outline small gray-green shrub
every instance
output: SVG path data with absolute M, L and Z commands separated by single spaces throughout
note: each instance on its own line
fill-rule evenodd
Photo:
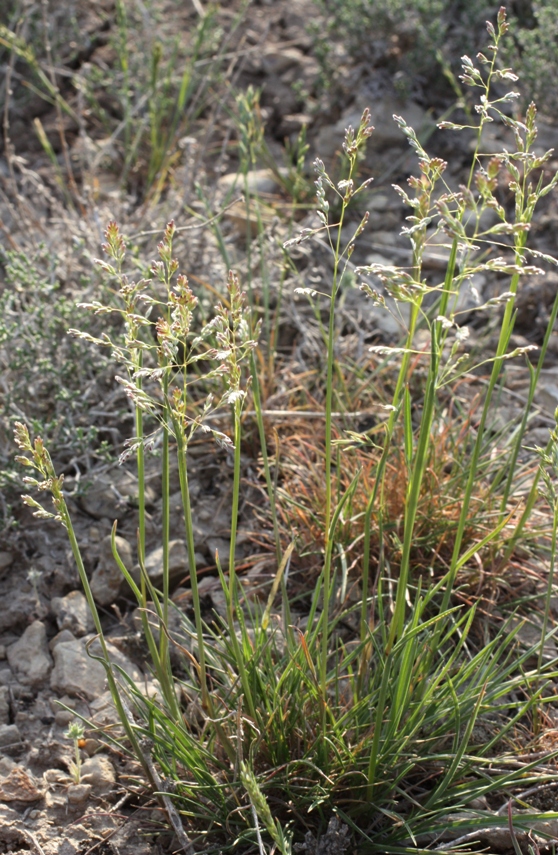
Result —
M 31 253 L 12 250 L 0 250 L 0 263 L 3 268 L 3 282 L 0 291 L 0 428 L 3 439 L 0 445 L 0 485 L 5 488 L 17 480 L 8 439 L 15 421 L 23 419 L 50 444 L 56 447 L 59 463 L 84 455 L 103 456 L 110 452 L 105 437 L 99 435 L 99 422 L 91 419 L 89 411 L 98 399 L 99 391 L 96 384 L 103 384 L 108 363 L 102 353 L 84 361 L 80 344 L 67 336 L 68 326 L 77 322 L 91 329 L 91 318 L 85 311 L 76 308 L 75 299 L 65 292 L 58 279 L 56 269 L 57 258 L 43 246 Z

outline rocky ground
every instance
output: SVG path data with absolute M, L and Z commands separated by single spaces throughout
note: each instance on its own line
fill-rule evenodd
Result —
M 0 546 L 0 852 L 32 852 L 47 855 L 154 855 L 178 850 L 157 804 L 147 797 L 136 765 L 110 745 L 102 729 L 116 724 L 102 666 L 87 655 L 94 631 L 64 532 L 56 523 L 37 521 L 5 485 L 4 506 L 6 525 Z M 104 224 L 115 217 L 142 249 L 171 217 L 191 224 L 188 210 L 205 210 L 196 199 L 195 181 L 205 184 L 209 211 L 230 203 L 237 163 L 234 124 L 218 101 L 193 121 L 172 168 L 172 179 L 165 193 L 142 198 L 141 175 L 122 191 L 115 138 L 103 135 L 76 94 L 71 97 L 82 123 L 63 115 L 65 144 L 58 135 L 60 116 L 47 102 L 31 97 L 7 114 L 4 130 L 5 153 L 0 159 L 0 223 L 5 249 L 32 255 L 42 241 L 48 250 L 44 269 L 62 282 L 62 292 L 74 301 L 98 284 L 79 284 L 100 249 Z M 375 176 L 369 203 L 370 224 L 351 261 L 356 265 L 391 260 L 406 264 L 409 243 L 399 235 L 406 213 L 390 186 L 414 168 L 409 148 L 392 120 L 392 113 L 402 114 L 449 163 L 449 186 L 462 182 L 471 148 L 471 136 L 441 136 L 434 122 L 448 104 L 424 91 L 401 103 L 386 68 L 366 69 L 339 52 L 335 90 L 324 90 L 307 23 L 319 14 L 310 0 L 252 3 L 226 47 L 230 57 L 226 80 L 237 88 L 261 87 L 261 112 L 269 155 L 284 173 L 260 162 L 249 179 L 269 206 L 268 239 L 272 261 L 289 232 L 281 213 L 290 203 L 279 177 L 289 172 L 284 140 L 294 143 L 300 128 L 307 126 L 310 151 L 334 169 L 346 125 L 357 124 L 364 107 L 370 106 L 375 129 L 362 170 L 363 177 Z M 54 459 L 65 471 L 68 500 L 114 659 L 146 691 L 156 691 L 149 676 L 131 601 L 112 558 L 109 532 L 118 519 L 118 547 L 125 563 L 134 573 L 137 482 L 132 472 L 88 447 L 65 446 L 66 425 Z M 228 549 L 227 507 L 232 465 L 227 453 L 201 439 L 192 449 L 195 538 L 208 610 L 222 608 L 215 578 L 215 551 L 224 556 Z M 278 263 L 271 273 L 272 285 L 282 275 L 281 349 L 298 371 L 313 362 L 316 340 L 306 303 L 293 288 L 328 282 L 332 262 L 326 246 L 304 244 L 293 253 L 297 265 L 285 275 Z M 72 378 L 59 340 L 49 358 L 88 405 L 72 409 L 75 428 L 91 419 L 100 437 L 118 451 L 131 432 L 130 411 L 108 364 L 82 364 Z M 22 380 L 0 340 L 0 393 L 5 401 L 0 428 L 0 452 L 5 469 L 14 455 L 9 427 L 15 417 L 37 417 L 53 410 L 52 389 L 31 373 Z M 246 449 L 246 488 L 237 558 L 246 571 L 246 585 L 263 589 L 273 570 L 271 537 L 257 510 L 262 501 L 254 460 Z M 111 0 L 72 4 L 80 41 L 72 49 L 74 66 L 84 77 L 114 64 L 115 11 Z M 394 318 L 373 308 L 356 288 L 345 293 L 340 311 L 341 346 L 357 350 L 367 344 L 394 340 L 399 328 Z M 531 280 L 522 294 L 514 345 L 540 344 L 558 280 L 557 273 Z M 210 229 L 185 232 L 177 243 L 179 258 L 192 278 L 220 288 L 226 269 Z M 554 331 L 529 436 L 533 443 L 544 444 L 558 399 L 558 334 Z M 178 480 L 173 472 L 171 573 L 175 603 L 189 610 L 186 548 L 182 534 Z M 231 263 L 246 271 L 246 211 L 242 205 L 228 209 L 223 227 Z M 78 192 L 71 204 L 58 186 L 55 167 L 29 128 L 39 117 L 61 164 L 69 157 Z M 156 539 L 161 512 L 155 468 L 149 486 L 148 572 L 157 585 L 163 560 Z M 541 252 L 556 253 L 557 195 L 546 198 L 531 237 Z M 179 11 L 164 2 L 158 9 L 158 26 L 188 33 L 198 14 L 197 3 L 183 3 Z M 529 380 L 525 369 L 516 368 L 508 397 L 499 403 L 503 425 L 520 406 Z M 78 745 L 82 760 L 80 779 L 72 776 L 73 742 L 65 733 L 76 712 L 92 723 Z M 290 392 L 278 371 L 276 391 L 265 403 L 271 414 L 289 408 Z M 542 152 L 558 143 L 558 127 L 542 119 L 538 144 Z M 435 244 L 427 251 L 426 268 L 434 275 L 445 266 L 446 249 Z M 499 293 L 501 282 L 481 275 L 472 284 L 484 299 Z M 510 142 L 500 128 L 485 138 L 485 150 L 496 152 Z M 45 4 L 56 26 L 61 26 L 69 4 L 52 2 Z M 225 28 L 241 5 L 225 2 L 219 12 Z M 302 208 L 298 218 L 300 228 L 315 224 L 314 214 Z M 24 69 L 14 65 L 14 87 Z M 556 158 L 547 164 L 549 174 L 558 168 Z M 110 111 L 111 92 L 105 91 L 106 109 Z

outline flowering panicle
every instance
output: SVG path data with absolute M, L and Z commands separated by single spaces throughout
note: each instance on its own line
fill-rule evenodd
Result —
M 50 492 L 56 513 L 51 513 L 32 497 L 28 495 L 22 495 L 23 502 L 34 510 L 34 516 L 43 519 L 51 519 L 62 522 L 67 528 L 67 512 L 63 492 L 63 475 L 57 476 L 49 453 L 40 437 L 35 438 L 32 444 L 28 429 L 24 424 L 16 421 L 14 433 L 15 443 L 22 453 L 16 457 L 17 461 L 26 467 L 34 469 L 41 475 L 41 480 L 29 476 L 22 479 L 24 483 L 42 492 Z

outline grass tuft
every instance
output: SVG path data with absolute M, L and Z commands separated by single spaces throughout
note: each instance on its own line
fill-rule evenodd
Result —
M 554 309 L 536 364 L 529 348 L 512 346 L 516 301 L 522 279 L 542 272 L 527 240 L 537 205 L 558 183 L 548 172 L 549 155 L 535 151 L 536 111 L 533 104 L 517 119 L 515 91 L 503 92 L 515 76 L 497 60 L 508 26 L 503 7 L 488 28 L 488 47 L 475 61 L 464 55 L 461 79 L 478 97 L 475 125 L 439 124 L 450 133 L 474 130 L 477 140 L 466 184 L 450 187 L 444 160 L 431 156 L 402 117 L 393 117 L 416 155 L 417 171 L 397 193 L 408 211 L 409 266 L 380 263 L 351 267 L 356 242 L 366 240 L 367 212 L 354 223 L 350 213 L 364 201 L 372 179 L 360 183 L 359 164 L 373 130 L 368 109 L 344 137 L 345 177 L 336 184 L 319 158 L 315 160 L 317 221 L 284 243 L 285 253 L 314 238 L 326 243 L 333 261 L 331 281 L 307 293 L 324 346 L 320 369 L 297 382 L 304 405 L 273 433 L 264 406 L 280 356 L 273 352 L 281 294 L 270 290 L 262 219 L 249 246 L 245 293 L 237 272 L 230 271 L 222 299 L 206 317 L 175 255 L 176 224 L 170 220 L 144 277 L 135 279 L 125 236 L 114 220 L 106 228 L 100 267 L 113 298 L 79 305 L 96 316 L 118 319 L 100 333 L 71 330 L 80 342 L 105 349 L 118 367 L 117 379 L 134 411 L 134 435 L 127 443 L 120 462 L 135 465 L 139 483 L 137 559 L 141 574 L 135 579 L 118 554 L 115 522 L 111 549 L 137 604 L 157 694 L 147 696 L 109 661 L 104 634 L 66 502 L 63 483 L 43 442 L 19 422 L 15 429 L 20 463 L 36 473 L 25 482 L 54 499 L 54 514 L 29 495 L 23 498 L 38 516 L 57 519 L 66 529 L 101 645 L 101 657 L 125 733 L 122 745 L 137 758 L 176 831 L 179 813 L 188 852 L 319 849 L 322 842 L 379 853 L 439 852 L 480 851 L 491 829 L 525 832 L 544 838 L 558 813 L 513 813 L 510 802 L 527 790 L 558 781 L 553 747 L 541 758 L 538 747 L 545 707 L 553 703 L 558 657 L 547 656 L 554 564 L 548 573 L 541 637 L 526 644 L 517 613 L 487 621 L 488 601 L 535 530 L 531 519 L 541 482 L 553 516 L 551 551 L 556 547 L 556 430 L 542 451 L 536 475 L 519 466 L 534 393 L 556 316 Z M 203 434 L 227 450 L 231 467 L 229 555 L 214 555 L 224 609 L 208 618 L 204 610 L 194 535 L 195 504 L 191 490 L 193 441 Z M 256 418 L 261 489 L 267 494 L 271 516 L 267 532 L 276 566 L 266 598 L 247 596 L 237 561 L 247 435 L 254 442 Z M 358 282 L 364 298 L 406 320 L 399 345 L 374 345 L 360 360 L 343 355 L 338 339 L 337 308 L 349 280 Z M 458 294 L 471 277 L 481 273 L 505 278 L 504 292 L 474 310 L 499 324 L 495 348 L 471 349 Z M 163 582 L 156 588 L 146 570 L 146 461 L 155 445 L 160 449 Z M 178 474 L 192 610 L 179 613 L 170 596 L 171 477 Z M 493 425 L 493 407 L 506 382 L 506 366 L 511 359 L 526 360 L 531 383 L 525 412 L 511 430 Z M 242 179 L 250 218 L 248 173 L 263 149 L 257 94 L 253 89 L 237 100 Z M 481 145 L 483 127 L 496 120 L 512 130 L 516 149 L 486 156 Z M 430 275 L 423 259 L 432 242 L 448 249 L 446 270 Z M 151 68 L 153 92 L 158 91 L 161 60 L 154 55 Z M 373 412 L 373 427 L 359 425 L 360 414 Z M 261 289 L 254 287 L 254 258 L 260 266 Z M 214 232 L 225 256 L 228 249 L 216 224 Z M 311 427 L 309 405 L 322 417 Z M 119 3 L 121 31 L 125 30 L 124 7 Z M 495 810 L 478 810 L 479 798 Z

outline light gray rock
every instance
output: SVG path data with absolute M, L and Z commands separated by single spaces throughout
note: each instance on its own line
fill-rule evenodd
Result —
M 523 649 L 536 648 L 536 651 L 533 657 L 533 665 L 537 660 L 538 652 L 542 638 L 543 622 L 541 617 L 536 614 L 531 614 L 528 622 L 516 616 L 511 619 L 508 625 L 508 631 L 517 629 L 517 633 L 515 637 Z M 558 648 L 556 642 L 555 637 L 545 637 L 543 647 L 543 660 L 548 662 L 554 660 L 558 655 Z
M 484 154 L 491 155 L 503 152 L 505 148 L 509 151 L 516 151 L 515 144 L 512 130 L 506 128 L 501 123 L 485 124 L 482 130 L 480 144 L 477 139 L 476 133 L 469 143 L 469 151 L 474 152 L 479 144 L 479 150 Z
M 106 672 L 102 663 L 90 657 L 87 652 L 86 647 L 87 637 L 68 642 L 63 642 L 57 645 L 53 652 L 55 664 L 51 676 L 51 688 L 61 694 L 67 694 L 71 696 L 82 695 L 91 701 L 104 693 L 106 686 Z M 113 645 L 108 644 L 109 657 L 114 664 L 118 666 L 136 682 L 141 684 L 143 676 L 133 663 Z M 90 648 L 94 656 L 101 656 L 100 642 L 94 641 Z
M 49 648 L 51 653 L 57 645 L 64 642 L 74 641 L 75 637 L 71 631 L 67 629 L 62 630 L 53 637 L 49 643 Z
M 14 760 L 7 756 L 0 754 L 0 778 L 8 776 L 12 770 L 17 765 Z
M 137 507 L 139 490 L 137 478 L 130 472 L 124 469 L 114 471 L 109 474 L 104 474 L 93 480 L 80 499 L 82 508 L 89 514 L 97 519 L 106 518 L 110 520 L 121 519 L 129 512 L 132 507 Z M 146 505 L 153 503 L 155 496 L 154 491 L 147 485 L 145 491 Z
M 84 594 L 80 591 L 75 590 L 63 597 L 56 597 L 51 600 L 51 608 L 56 617 L 58 626 L 60 630 L 66 629 L 71 631 L 74 636 L 79 637 L 94 631 L 94 623 Z
M 276 174 L 270 169 L 250 170 L 247 175 L 248 190 L 252 195 L 269 194 L 275 194 L 280 190 L 280 185 Z M 223 192 L 228 193 L 234 187 L 238 194 L 244 190 L 244 177 L 235 172 L 225 174 L 218 179 L 218 188 Z M 280 172 L 287 174 L 287 170 L 280 170 Z
M 452 309 L 457 312 L 465 312 L 473 309 L 480 305 L 484 299 L 487 279 L 482 273 L 476 273 L 472 277 L 461 284 L 455 305 Z M 462 322 L 462 319 L 457 319 L 458 324 Z
M 13 687 L 14 685 L 19 687 L 20 685 L 17 679 L 12 670 L 8 665 L 0 670 L 0 686 Z
M 13 553 L 6 551 L 0 551 L 0 578 L 8 568 L 12 565 L 13 561 Z
M 81 769 L 81 781 L 85 784 L 89 784 L 96 793 L 103 793 L 110 789 L 114 783 L 116 779 L 114 768 L 110 760 L 105 756 L 101 754 L 97 754 L 83 762 Z
M 189 565 L 186 543 L 182 540 L 176 540 L 169 541 L 169 571 L 171 583 L 175 583 L 188 573 Z M 154 585 L 160 585 L 163 579 L 163 547 L 161 546 L 152 551 L 146 556 L 145 565 L 146 571 Z M 139 581 L 139 566 L 134 569 L 134 575 Z
M 9 690 L 7 686 L 0 686 L 0 725 L 9 724 Z
M 10 666 L 19 681 L 24 685 L 34 686 L 39 684 L 46 679 L 52 667 L 52 659 L 49 652 L 44 624 L 40 621 L 34 621 L 25 631 L 19 640 L 8 648 L 7 655 Z
M 0 750 L 7 751 L 16 747 L 19 747 L 22 741 L 21 735 L 16 724 L 2 724 L 0 727 Z
M 273 45 L 263 51 L 261 59 L 261 64 L 263 69 L 268 75 L 273 76 L 280 75 L 293 66 L 301 66 L 304 62 L 306 58 L 305 54 L 299 49 L 295 47 L 286 48 L 282 46 L 275 46 Z
M 36 596 L 34 592 L 24 592 L 12 589 L 10 592 L 9 607 L 0 609 L 0 632 L 4 632 L 19 624 L 26 623 L 29 615 L 36 613 L 38 605 Z
M 112 554 L 112 536 L 108 536 L 101 541 L 99 562 L 91 578 L 91 587 L 94 598 L 100 605 L 108 605 L 114 602 L 118 597 L 122 588 L 125 583 L 120 570 Z M 124 565 L 130 572 L 133 568 L 133 552 L 131 544 L 124 537 L 116 536 L 115 543 L 119 555 Z
M 14 801 L 18 802 L 33 803 L 43 798 L 44 790 L 38 787 L 38 783 L 33 776 L 25 767 L 18 765 L 14 765 L 7 776 L 0 779 L 0 800 L 4 802 Z
M 109 691 L 106 691 L 90 702 L 89 707 L 91 719 L 97 726 L 102 727 L 118 725 L 120 720 L 111 695 Z
M 541 382 L 538 383 L 534 398 L 535 403 L 547 410 L 549 413 L 553 414 L 558 405 L 558 385 L 544 378 Z
M 54 716 L 57 727 L 63 728 L 67 728 L 70 723 L 75 719 L 75 714 L 68 710 L 60 709 L 55 712 L 55 716 Z
M 53 651 L 54 665 L 50 682 L 51 688 L 61 694 L 83 695 L 90 700 L 104 692 L 106 676 L 103 665 L 89 657 L 82 639 L 58 643 Z
M 75 784 L 67 788 L 67 797 L 69 805 L 79 805 L 84 803 L 88 798 L 92 789 L 90 784 L 81 783 L 79 784 Z

